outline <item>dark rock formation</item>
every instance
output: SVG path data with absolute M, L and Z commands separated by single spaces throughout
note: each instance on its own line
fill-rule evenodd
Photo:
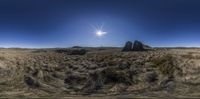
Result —
M 131 41 L 127 41 L 129 42 L 126 42 L 125 46 L 122 51 L 131 51 L 132 49 L 132 45 L 133 45 Z
M 144 44 L 139 41 L 136 40 L 133 45 L 133 46 L 132 50 L 135 51 L 144 51 L 145 49 L 144 48 Z
M 151 47 L 147 45 L 146 45 L 141 42 L 137 40 L 135 40 L 133 44 L 131 41 L 126 42 L 125 46 L 122 51 L 126 52 L 127 51 L 143 51 L 151 49 Z

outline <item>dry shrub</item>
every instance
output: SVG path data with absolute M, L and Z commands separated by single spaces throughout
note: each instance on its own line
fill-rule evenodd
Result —
M 56 49 L 55 52 L 60 53 L 68 53 L 69 51 L 69 49 Z
M 67 76 L 64 81 L 66 84 L 72 85 L 76 85 L 81 84 L 85 82 L 87 78 L 83 76 L 80 75 L 70 74 L 68 75 Z
M 183 59 L 184 58 L 194 59 L 195 57 L 194 56 L 190 54 L 185 54 L 187 55 L 182 55 Z
M 119 84 L 130 85 L 132 84 L 132 80 L 129 74 L 130 73 L 124 72 L 126 71 L 121 71 L 116 68 L 110 67 L 107 68 L 102 70 L 98 70 L 94 72 L 89 75 L 88 80 L 86 83 L 87 84 L 83 87 L 83 91 L 86 92 L 94 92 L 101 89 L 103 87 L 107 85 L 112 85 Z
M 73 49 L 69 51 L 69 55 L 85 55 L 87 52 L 87 50 L 83 49 Z
M 125 72 L 117 70 L 113 68 L 108 68 L 106 69 L 101 72 L 103 76 L 104 78 L 105 76 L 105 83 L 120 83 L 131 84 L 131 79 L 130 79 L 128 74 Z
M 0 60 L 3 61 L 7 60 L 6 59 L 5 57 L 1 56 L 0 55 Z
M 175 60 L 172 55 L 166 55 L 160 58 L 153 59 L 153 61 L 152 61 L 154 65 L 152 66 L 157 68 L 158 68 L 158 69 L 162 74 L 167 75 L 173 74 L 175 70 Z
M 131 79 L 129 73 L 124 72 L 126 71 L 121 71 L 117 69 L 112 67 L 109 67 L 103 70 L 94 72 L 94 74 L 92 74 L 91 79 L 92 77 L 95 82 L 95 80 L 100 78 L 101 80 L 101 82 L 102 80 L 104 84 L 110 84 L 123 83 L 129 85 L 131 84 Z
M 116 66 L 118 63 L 118 61 L 112 60 L 106 60 L 105 62 L 110 66 Z

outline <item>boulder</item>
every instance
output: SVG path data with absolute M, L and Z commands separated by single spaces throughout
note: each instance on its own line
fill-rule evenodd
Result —
M 153 71 L 154 72 L 147 72 L 145 75 L 145 81 L 149 83 L 150 83 L 154 82 L 158 80 L 158 74 L 157 73 Z
M 150 46 L 146 45 L 141 42 L 137 40 L 135 40 L 133 44 L 131 41 L 126 42 L 126 43 L 122 51 L 126 52 L 131 51 L 142 51 L 149 50 L 152 48 Z
M 133 45 L 131 41 L 130 41 L 126 42 L 126 43 L 122 51 L 131 51 L 132 49 L 132 45 Z
M 162 78 L 164 79 L 160 82 L 159 86 L 160 84 L 160 88 L 168 92 L 173 92 L 175 90 L 176 86 L 175 80 L 174 76 L 170 76 L 168 77 Z
M 40 86 L 39 82 L 37 80 L 30 76 L 26 76 L 25 74 L 24 80 L 26 84 L 30 87 L 35 88 Z
M 133 45 L 133 46 L 132 50 L 135 51 L 144 51 L 145 49 L 144 48 L 144 44 L 141 42 L 136 40 Z

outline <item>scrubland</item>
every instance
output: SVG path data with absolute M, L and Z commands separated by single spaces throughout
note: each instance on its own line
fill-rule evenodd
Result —
M 147 51 L 143 51 L 121 52 L 121 48 L 86 48 L 80 52 L 73 52 L 74 49 L 63 49 L 59 48 L 55 49 L 5 49 L 1 48 L 0 51 L 0 97 L 84 97 L 119 97 L 123 98 L 132 97 L 200 97 L 200 49 L 168 49 L 166 48 L 154 49 Z

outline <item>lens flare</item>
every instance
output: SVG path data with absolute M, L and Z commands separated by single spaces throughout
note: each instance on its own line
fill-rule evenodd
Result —
M 97 26 L 91 25 L 95 31 L 95 33 L 97 37 L 101 37 L 107 34 L 107 32 L 103 31 L 103 28 L 104 24 L 100 25 Z
M 101 31 L 103 30 L 99 30 L 96 32 L 96 36 L 100 37 L 106 35 L 108 33 L 106 32 Z

